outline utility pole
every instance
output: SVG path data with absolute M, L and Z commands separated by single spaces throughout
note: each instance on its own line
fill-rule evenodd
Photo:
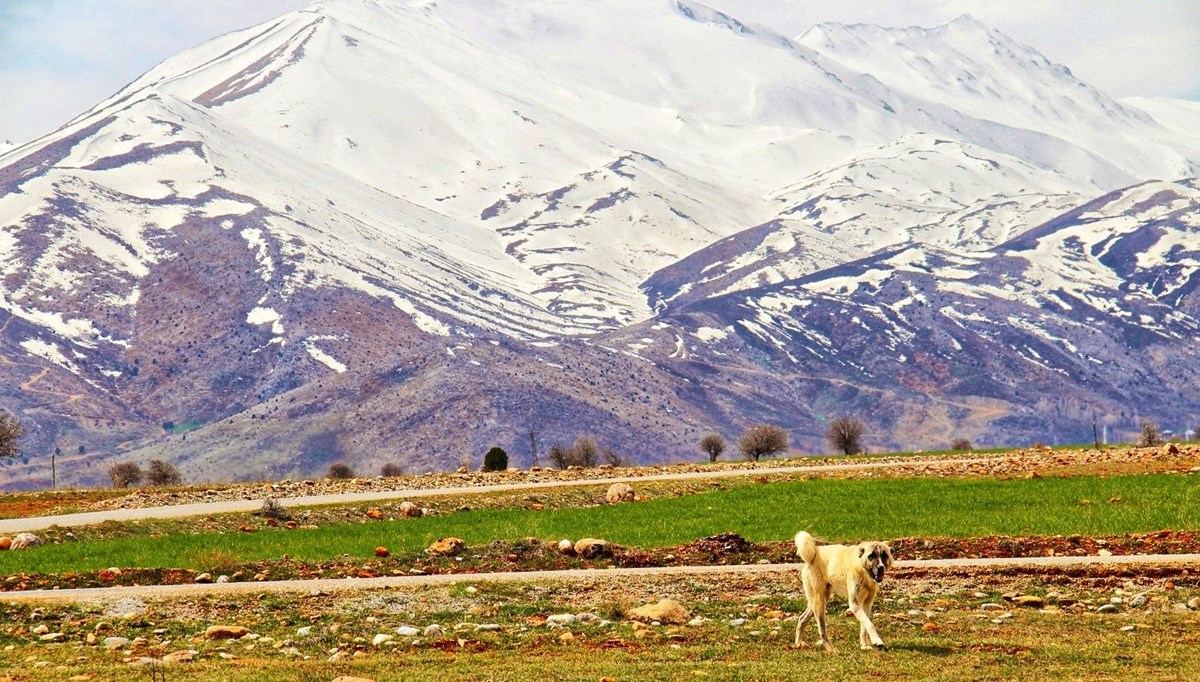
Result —
M 1095 415 L 1093 415 L 1092 425 L 1093 429 L 1094 443 L 1094 447 L 1099 450 L 1100 444 Z
M 530 429 L 529 434 L 531 449 L 531 466 L 538 466 L 538 454 L 536 440 L 536 431 Z

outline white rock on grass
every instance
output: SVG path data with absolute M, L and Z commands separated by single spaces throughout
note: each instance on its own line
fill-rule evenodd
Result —
M 431 624 L 424 629 L 423 636 L 428 639 L 439 638 L 446 636 L 444 630 L 439 624 Z
M 378 647 L 379 646 L 394 639 L 394 635 L 379 633 L 381 634 L 376 634 L 372 640 L 372 646 Z
M 553 624 L 563 626 L 573 624 L 579 619 L 573 614 L 557 614 L 547 617 L 547 624 Z
M 422 633 L 420 630 L 414 627 L 407 625 L 402 625 L 395 630 L 396 634 L 402 637 L 415 637 Z

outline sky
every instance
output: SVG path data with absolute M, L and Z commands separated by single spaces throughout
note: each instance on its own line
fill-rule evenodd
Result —
M 19 144 L 53 131 L 173 54 L 224 33 L 256 24 L 308 4 L 307 0 L 0 0 L 0 145 L 9 140 Z M 707 0 L 708 4 L 744 21 L 768 25 L 785 34 L 797 35 L 822 20 L 890 26 L 934 26 L 966 13 L 1039 50 L 1051 60 L 1067 65 L 1076 76 L 1115 97 L 1162 96 L 1200 100 L 1200 0 Z

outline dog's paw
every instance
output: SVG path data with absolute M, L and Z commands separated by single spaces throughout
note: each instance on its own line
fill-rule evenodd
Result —
M 872 644 L 873 649 L 880 651 L 885 651 L 888 647 L 884 642 L 880 641 Z

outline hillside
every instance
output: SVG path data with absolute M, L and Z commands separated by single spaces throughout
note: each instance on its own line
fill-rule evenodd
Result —
M 0 156 L 0 403 L 27 423 L 26 463 L 7 470 L 6 488 L 46 485 L 49 453 L 60 447 L 60 478 L 95 483 L 114 459 L 162 457 L 203 479 L 311 475 L 342 459 L 366 471 L 395 460 L 413 469 L 448 469 L 494 443 L 528 459 L 529 430 L 537 432 L 541 449 L 586 433 L 638 462 L 691 457 L 700 435 L 766 421 L 786 426 L 797 449 L 821 451 L 827 418 L 852 412 L 869 422 L 868 447 L 943 447 L 957 435 L 990 444 L 1090 439 L 1093 416 L 1117 433 L 1132 431 L 1141 415 L 1179 426 L 1196 412 L 1196 244 L 1200 109 L 1171 101 L 1114 100 L 1025 45 L 967 16 L 930 29 L 824 24 L 793 38 L 689 1 L 601 0 L 582 6 L 550 2 L 324 0 L 260 25 L 219 37 L 169 59 L 51 135 Z

